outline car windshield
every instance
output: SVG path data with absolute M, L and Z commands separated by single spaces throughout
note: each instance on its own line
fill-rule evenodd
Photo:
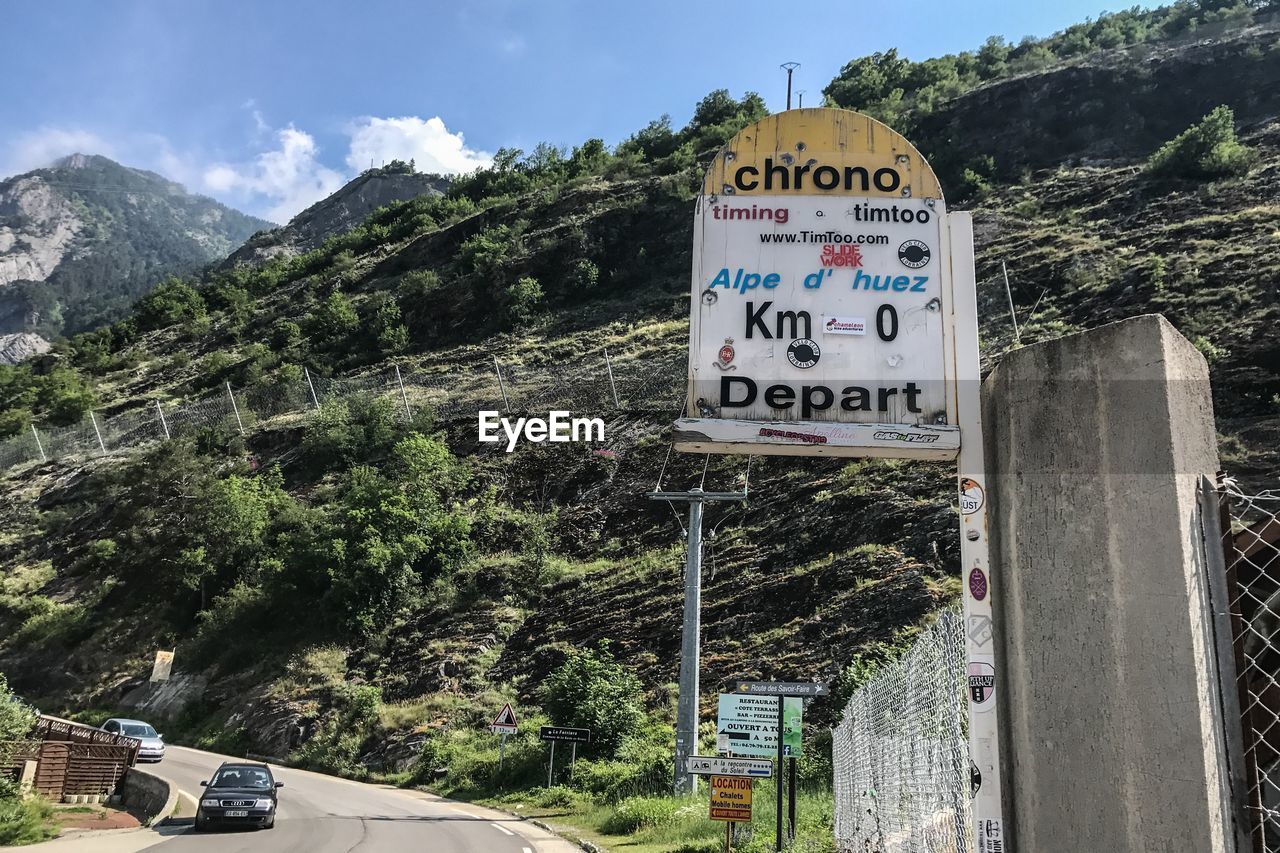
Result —
M 221 769 L 212 781 L 209 787 L 236 788 L 245 788 L 266 790 L 272 788 L 272 780 L 268 772 L 261 768 L 245 767 L 227 767 Z
M 155 729 L 149 725 L 145 724 L 121 724 L 121 733 L 126 736 L 138 738 L 149 738 L 158 736 Z

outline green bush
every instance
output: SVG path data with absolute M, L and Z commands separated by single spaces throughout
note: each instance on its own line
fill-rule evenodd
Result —
M 556 725 L 593 729 L 591 752 L 611 756 L 617 752 L 625 739 L 638 732 L 645 719 L 642 703 L 643 690 L 640 681 L 631 670 L 615 660 L 605 644 L 598 650 L 577 651 L 547 678 L 542 691 L 543 708 Z
M 631 835 L 643 829 L 661 825 L 672 821 L 679 810 L 686 803 L 671 797 L 632 797 L 621 802 L 604 822 L 601 828 L 603 832 L 612 835 Z
M 1165 144 L 1150 157 L 1146 171 L 1155 176 L 1209 180 L 1245 174 L 1254 160 L 1253 152 L 1236 140 L 1233 110 L 1223 105 L 1214 109 L 1199 122 Z
M 206 316 L 207 310 L 203 297 L 195 288 L 180 279 L 171 277 L 162 282 L 135 304 L 135 316 L 140 330 L 145 331 L 166 327 L 181 322 L 190 322 Z
M 51 823 L 52 807 L 42 798 L 22 799 L 9 781 L 0 781 L 0 847 L 33 844 L 53 837 L 58 833 Z

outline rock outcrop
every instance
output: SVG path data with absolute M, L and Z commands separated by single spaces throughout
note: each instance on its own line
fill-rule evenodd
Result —
M 222 266 L 232 266 L 242 263 L 261 263 L 276 257 L 292 257 L 319 247 L 328 237 L 343 233 L 358 225 L 377 208 L 423 195 L 439 195 L 448 185 L 448 179 L 437 175 L 397 172 L 375 169 L 361 174 L 336 192 L 298 214 L 286 226 L 258 234 L 228 257 Z
M 50 350 L 50 343 L 41 336 L 31 333 L 0 334 L 0 364 L 15 365 L 33 356 L 42 354 Z

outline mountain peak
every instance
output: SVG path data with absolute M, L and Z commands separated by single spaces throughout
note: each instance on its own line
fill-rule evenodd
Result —
M 78 152 L 61 158 L 47 167 L 0 180 L 0 333 L 38 331 L 47 337 L 85 330 L 118 317 L 165 276 L 186 274 L 223 257 L 252 234 L 272 225 L 200 196 L 158 174 L 120 164 L 104 156 Z
M 102 164 L 97 161 L 104 161 L 113 165 L 120 165 L 100 155 L 88 155 L 77 152 L 54 161 L 51 168 L 62 169 L 83 169 Z

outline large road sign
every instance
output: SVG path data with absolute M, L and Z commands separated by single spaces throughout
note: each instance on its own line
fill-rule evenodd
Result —
M 540 740 L 549 741 L 579 743 L 590 743 L 592 730 L 584 728 L 561 727 L 553 726 L 541 726 L 539 732 Z
M 956 460 L 961 562 L 967 585 L 963 611 L 968 624 L 983 628 L 968 634 L 970 755 L 984 782 L 973 796 L 973 841 L 977 848 L 1003 833 L 997 695 L 1003 678 L 991 639 L 999 585 L 989 563 L 987 470 L 982 430 L 976 286 L 972 216 L 947 212 L 938 178 L 917 150 L 901 135 L 869 116 L 835 109 L 797 109 L 767 117 L 738 132 L 711 160 L 695 210 L 687 413 L 673 425 L 676 450 L 703 453 L 869 456 Z
M 745 759 L 714 756 L 690 756 L 688 760 L 688 772 L 698 775 L 717 776 L 733 776 L 753 778 L 772 778 L 773 761 L 762 759 Z
M 732 753 L 736 756 L 773 757 L 778 754 L 778 696 L 755 696 L 740 694 L 720 694 L 717 724 L 717 750 Z M 787 697 L 782 699 L 784 703 L 784 728 L 783 755 L 801 757 L 803 699 Z
M 752 779 L 733 776 L 712 776 L 710 782 L 710 819 L 722 821 L 750 822 L 752 818 Z
M 676 448 L 699 452 L 955 459 L 960 444 L 955 393 L 956 373 L 952 323 L 953 282 L 945 203 L 936 176 L 915 148 L 902 136 L 869 116 L 836 109 L 797 109 L 767 117 L 732 138 L 708 169 L 695 211 L 687 417 L 676 422 Z
M 735 692 L 742 694 L 775 696 L 800 697 L 818 697 L 830 695 L 827 683 L 793 682 L 774 682 L 738 681 L 735 686 Z

